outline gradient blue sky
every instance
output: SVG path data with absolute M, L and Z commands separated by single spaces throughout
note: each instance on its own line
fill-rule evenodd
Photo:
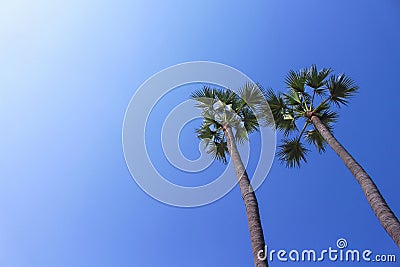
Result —
M 337 137 L 371 175 L 394 212 L 400 216 L 399 141 L 398 104 L 396 100 L 399 88 L 397 80 L 400 61 L 400 4 L 394 0 L 370 1 L 317 1 L 203 1 L 199 2 L 179 1 L 15 1 L 0 2 L 0 266 L 10 267 L 51 266 L 182 266 L 189 267 L 212 266 L 252 266 L 251 250 L 244 208 L 237 188 L 222 199 L 205 207 L 187 209 L 171 207 L 154 200 L 141 191 L 131 177 L 124 160 L 121 142 L 122 124 L 125 110 L 136 89 L 149 77 L 162 69 L 178 63 L 196 60 L 209 60 L 231 65 L 267 87 L 284 88 L 283 79 L 288 70 L 301 68 L 314 63 L 346 73 L 355 79 L 361 90 L 349 108 L 343 109 L 335 131 Z M 400 255 L 396 246 L 379 224 L 355 180 L 329 148 L 326 154 L 312 153 L 308 165 L 299 170 L 288 170 L 275 161 L 265 183 L 257 192 L 267 244 L 274 249 L 322 249 L 333 246 L 339 237 L 347 238 L 350 248 L 370 249 L 376 253 Z M 273 261 L 269 266 L 345 266 L 347 263 L 282 263 Z M 352 266 L 375 265 L 359 263 Z M 399 266 L 385 263 L 379 266 Z

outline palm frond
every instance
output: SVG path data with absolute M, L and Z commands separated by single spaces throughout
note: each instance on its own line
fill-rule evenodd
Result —
M 344 74 L 342 74 L 338 76 L 332 75 L 328 81 L 326 87 L 329 91 L 330 94 L 328 99 L 338 107 L 343 104 L 343 105 L 347 105 L 349 101 L 350 96 L 351 97 L 357 92 L 359 88 L 350 77 L 349 77 Z
M 225 163 L 226 163 L 226 153 L 228 153 L 228 149 L 226 143 L 223 132 L 220 127 L 216 128 L 214 123 L 209 120 L 203 123 L 200 128 L 195 130 L 197 137 L 201 140 L 204 147 L 207 153 L 212 155 L 212 157 Z
M 296 120 L 300 118 L 304 118 L 307 112 L 306 108 L 302 105 L 297 105 L 296 107 L 295 105 L 293 109 L 292 109 L 294 120 Z
M 331 72 L 332 70 L 329 68 L 322 68 L 321 70 L 317 70 L 317 68 L 315 64 L 309 68 L 307 76 L 307 80 L 306 85 L 314 89 L 314 92 L 318 95 L 324 95 L 326 88 L 323 87 L 326 85 L 326 80 L 325 80 Z
M 231 104 L 226 105 L 226 104 L 219 100 L 218 100 L 213 107 L 213 111 L 214 111 L 213 115 L 214 120 L 215 120 L 222 125 L 229 125 L 233 126 L 234 125 L 238 122 L 242 120 L 242 118 L 236 112 L 233 108 Z
M 289 93 L 284 94 L 284 99 L 287 104 L 288 105 L 293 106 L 300 105 L 301 107 L 302 103 L 302 98 L 300 94 L 296 91 L 292 89 L 287 92 Z
M 327 110 L 325 110 L 325 111 L 319 114 L 318 116 L 322 123 L 327 127 L 329 131 L 332 131 L 333 129 L 333 124 L 337 121 L 338 117 L 338 113 L 333 111 Z
M 203 117 L 203 123 L 201 127 L 203 127 L 207 126 L 211 128 L 211 129 L 215 129 L 217 131 L 222 131 L 222 125 L 213 118 L 209 117 Z
M 319 114 L 329 109 L 330 107 L 329 103 L 327 102 L 329 101 L 322 101 L 312 112 L 316 114 Z
M 265 103 L 267 104 L 261 106 L 259 110 L 261 117 L 258 118 L 258 120 L 260 127 L 265 126 L 272 127 L 274 130 L 276 127 L 274 117 L 268 103 Z
M 209 86 L 203 86 L 202 89 L 196 90 L 193 93 L 192 91 L 191 97 L 192 99 L 201 98 L 215 98 L 215 95 L 216 89 Z
M 275 93 L 272 89 L 268 89 L 265 93 L 265 96 L 271 110 L 271 111 L 274 115 L 276 114 L 280 114 L 282 111 L 283 110 L 287 109 L 287 107 L 285 102 L 281 94 L 275 94 Z
M 216 97 L 216 92 L 217 90 L 208 86 L 203 86 L 203 88 L 198 90 L 196 90 L 192 93 L 190 97 L 195 101 L 195 106 L 203 110 L 202 112 L 205 113 L 210 113 L 210 110 L 211 112 L 213 106 L 218 99 Z
M 212 112 L 213 108 L 213 107 L 218 100 L 212 98 L 204 97 L 200 97 L 192 99 L 195 100 L 195 107 L 202 109 L 203 114 L 204 113 L 208 113 Z
M 278 146 L 278 150 L 277 155 L 280 162 L 284 164 L 289 168 L 300 167 L 302 161 L 303 162 L 307 162 L 306 156 L 309 151 L 301 142 L 298 138 L 294 138 L 290 139 L 286 138 L 282 140 L 282 144 Z
M 248 133 L 243 123 L 244 122 L 241 122 L 237 124 L 239 125 L 235 125 L 235 141 L 238 143 L 242 144 L 247 141 L 248 141 Z
M 216 159 L 224 163 L 225 165 L 227 162 L 227 156 L 229 153 L 227 142 L 223 141 L 219 142 L 213 141 L 208 145 L 208 149 L 205 151 L 209 154 L 215 159 Z
M 294 119 L 290 118 L 290 115 L 286 115 L 289 117 L 286 119 L 284 119 L 276 120 L 276 125 L 278 130 L 282 131 L 285 137 L 293 133 L 298 131 L 298 129 Z
M 310 130 L 305 133 L 305 138 L 306 140 L 309 144 L 313 144 L 315 146 L 319 153 L 325 152 L 326 148 L 326 144 L 327 144 L 325 140 L 319 132 L 315 129 L 311 130 Z
M 294 109 L 306 111 L 308 107 L 309 103 L 311 103 L 311 101 L 312 97 L 306 92 L 298 92 L 292 89 L 290 89 L 288 93 L 283 94 L 286 105 L 293 107 L 294 107 Z
M 219 100 L 226 105 L 231 105 L 233 110 L 237 110 L 237 109 L 239 106 L 241 101 L 239 97 L 238 97 L 236 93 L 229 89 L 223 89 L 219 90 L 216 90 L 215 93 L 215 97 Z
M 295 115 L 292 109 L 287 106 L 285 101 L 281 94 L 276 94 L 270 89 L 265 92 L 266 98 L 272 113 L 276 128 L 279 130 L 283 131 L 284 135 L 286 136 L 293 132 L 297 130 L 297 127 L 295 123 Z
M 245 108 L 241 110 L 239 114 L 241 118 L 245 129 L 249 134 L 253 132 L 258 131 L 259 127 L 260 127 L 258 119 L 255 115 L 252 110 L 248 108 Z
M 288 88 L 292 89 L 298 92 L 304 92 L 305 90 L 305 86 L 307 78 L 307 71 L 306 69 L 298 71 L 290 70 L 285 79 L 285 82 Z
M 253 110 L 255 111 L 260 105 L 264 105 L 266 102 L 266 100 L 263 93 L 263 90 L 259 84 L 246 83 L 243 87 L 239 89 L 239 95 L 242 100 Z
M 195 130 L 196 133 L 198 138 L 202 140 L 203 139 L 210 139 L 218 141 L 221 140 L 222 135 L 221 137 L 220 131 L 211 129 L 210 125 L 203 123 L 201 127 Z

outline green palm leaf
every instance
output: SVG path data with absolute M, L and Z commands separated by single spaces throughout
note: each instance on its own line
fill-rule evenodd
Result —
M 281 94 L 276 94 L 270 89 L 265 92 L 265 95 L 275 122 L 276 129 L 283 131 L 285 136 L 286 136 L 293 132 L 297 130 L 297 127 L 295 123 L 295 115 L 292 109 L 287 106 L 285 101 Z
M 287 107 L 285 102 L 281 94 L 275 94 L 275 93 L 272 89 L 268 89 L 265 93 L 265 97 L 270 107 L 271 111 L 274 115 L 276 114 L 280 114 L 282 111 L 283 110 L 287 109 Z
M 258 131 L 260 125 L 258 120 L 254 113 L 253 113 L 251 109 L 247 108 L 245 108 L 241 110 L 239 114 L 242 119 L 242 121 L 244 125 L 245 130 L 249 133 L 251 133 L 257 131 Z
M 328 69 L 324 68 L 318 71 L 316 65 L 314 64 L 309 68 L 307 76 L 307 80 L 306 85 L 314 89 L 314 92 L 318 95 L 324 95 L 326 88 L 323 87 L 326 85 L 326 80 L 325 80 L 331 72 L 332 71 L 329 67 Z
M 254 112 L 258 111 L 258 110 L 261 106 L 265 105 L 266 101 L 264 97 L 263 90 L 259 84 L 246 83 L 243 87 L 239 89 L 239 94 L 240 98 L 244 101 L 245 105 L 249 106 L 253 111 Z
M 354 82 L 351 78 L 346 76 L 342 74 L 338 76 L 332 75 L 330 78 L 327 83 L 327 90 L 328 88 L 330 94 L 329 99 L 329 101 L 333 103 L 338 107 L 343 104 L 343 105 L 347 105 L 350 97 L 352 97 L 358 90 L 358 86 L 354 84 Z
M 201 98 L 215 98 L 216 95 L 215 94 L 216 90 L 215 89 L 208 86 L 203 86 L 203 88 L 198 90 L 194 90 L 196 91 L 192 92 L 191 97 L 192 99 Z
M 286 138 L 282 140 L 282 144 L 278 146 L 278 150 L 277 155 L 280 162 L 285 164 L 288 168 L 300 167 L 301 162 L 307 162 L 306 157 L 306 156 L 309 151 L 300 141 L 298 138 L 294 138 L 290 139 Z
M 327 101 L 323 101 L 312 111 L 314 112 L 312 113 L 319 114 L 329 109 L 330 107 L 329 102 Z
M 218 160 L 219 160 L 225 164 L 227 163 L 227 156 L 229 153 L 228 147 L 227 146 L 227 142 L 223 141 L 224 142 L 218 142 L 214 141 L 209 143 L 208 147 L 209 148 L 205 151 L 209 154 L 214 158 Z
M 314 130 L 310 130 L 305 133 L 305 137 L 306 141 L 310 144 L 314 144 L 319 153 L 325 152 L 326 150 L 326 144 L 327 144 L 325 140 L 321 135 L 316 129 L 312 129 Z
M 238 143 L 242 144 L 246 141 L 248 141 L 248 133 L 242 122 L 241 122 L 236 125 L 235 128 L 235 141 Z
M 293 106 L 300 105 L 301 107 L 302 102 L 301 95 L 296 91 L 292 89 L 287 92 L 289 93 L 284 94 L 284 99 L 287 104 L 288 105 Z
M 326 110 L 319 115 L 318 116 L 322 123 L 332 132 L 333 130 L 333 124 L 337 121 L 338 117 L 338 113 L 333 111 L 327 110 Z
M 210 113 L 213 107 L 213 106 L 218 99 L 216 99 L 216 91 L 215 89 L 208 86 L 204 86 L 202 89 L 194 91 L 191 95 L 191 98 L 196 101 L 195 106 L 203 110 L 203 114 Z
M 224 89 L 226 90 L 215 90 L 215 94 L 216 98 L 226 105 L 231 105 L 233 110 L 237 110 L 237 109 L 240 105 L 241 101 L 239 97 L 236 94 L 236 93 L 228 89 Z
M 285 79 L 285 82 L 288 88 L 292 89 L 298 92 L 304 92 L 305 90 L 305 86 L 307 79 L 307 70 L 303 69 L 305 70 L 296 71 L 290 70 L 288 74 Z
M 221 135 L 219 131 L 211 129 L 210 125 L 204 123 L 201 127 L 195 130 L 196 134 L 197 132 L 197 137 L 200 139 L 210 139 L 218 141 L 222 140 L 221 139 Z

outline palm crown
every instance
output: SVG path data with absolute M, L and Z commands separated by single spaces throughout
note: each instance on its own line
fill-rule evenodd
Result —
M 299 167 L 302 161 L 306 162 L 307 153 L 310 151 L 302 141 L 302 136 L 307 143 L 314 146 L 321 153 L 325 151 L 326 143 L 324 139 L 311 122 L 310 117 L 317 116 L 328 130 L 332 131 L 334 122 L 338 119 L 338 113 L 334 110 L 348 104 L 349 98 L 355 94 L 358 89 L 353 80 L 344 74 L 336 75 L 332 74 L 332 70 L 328 68 L 317 69 L 316 65 L 312 65 L 310 68 L 301 70 L 296 72 L 292 70 L 287 74 L 285 81 L 287 88 L 287 93 L 275 93 L 271 90 L 266 91 L 266 97 L 274 118 L 277 129 L 281 130 L 284 136 L 282 143 L 278 148 L 277 156 L 281 162 L 285 163 L 287 167 Z M 303 126 L 299 132 L 298 125 L 299 121 L 303 121 Z
M 241 143 L 245 142 L 248 138 L 248 134 L 258 131 L 261 121 L 265 121 L 264 111 L 268 107 L 262 91 L 257 84 L 252 84 L 248 83 L 239 90 L 237 94 L 229 89 L 219 89 L 206 86 L 192 93 L 191 98 L 196 101 L 196 106 L 202 110 L 203 122 L 201 126 L 196 130 L 197 136 L 203 143 L 206 149 L 207 153 L 211 154 L 214 158 L 226 163 L 229 152 L 224 130 L 227 126 L 235 130 L 235 141 Z

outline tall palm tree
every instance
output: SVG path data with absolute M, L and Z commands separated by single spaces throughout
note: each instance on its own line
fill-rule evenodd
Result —
M 225 163 L 227 162 L 227 154 L 229 154 L 233 162 L 241 193 L 244 202 L 247 215 L 249 229 L 255 266 L 259 267 L 268 265 L 264 252 L 265 244 L 257 200 L 244 165 L 239 154 L 236 142 L 242 143 L 248 139 L 248 134 L 258 130 L 259 126 L 259 118 L 257 115 L 267 103 L 262 92 L 257 85 L 247 84 L 240 91 L 239 95 L 230 90 L 224 90 L 212 88 L 206 86 L 199 90 L 194 92 L 191 96 L 196 102 L 196 106 L 202 110 L 203 120 L 201 127 L 196 130 L 198 138 L 202 141 L 207 152 L 217 159 Z
M 287 88 L 287 92 L 275 94 L 272 90 L 267 90 L 265 94 L 275 120 L 277 128 L 282 131 L 284 137 L 277 153 L 278 159 L 289 167 L 300 167 L 301 162 L 307 162 L 306 156 L 309 151 L 302 139 L 307 143 L 315 146 L 320 153 L 325 152 L 327 143 L 342 160 L 360 185 L 372 209 L 383 227 L 400 248 L 400 223 L 388 205 L 371 178 L 361 166 L 339 142 L 332 133 L 333 123 L 338 119 L 338 113 L 333 109 L 339 109 L 349 103 L 349 99 L 358 91 L 358 87 L 351 78 L 344 74 L 334 75 L 329 67 L 318 70 L 314 64 L 310 68 L 297 71 L 291 70 L 287 75 L 285 81 Z M 303 123 L 301 130 L 297 127 L 299 121 Z

